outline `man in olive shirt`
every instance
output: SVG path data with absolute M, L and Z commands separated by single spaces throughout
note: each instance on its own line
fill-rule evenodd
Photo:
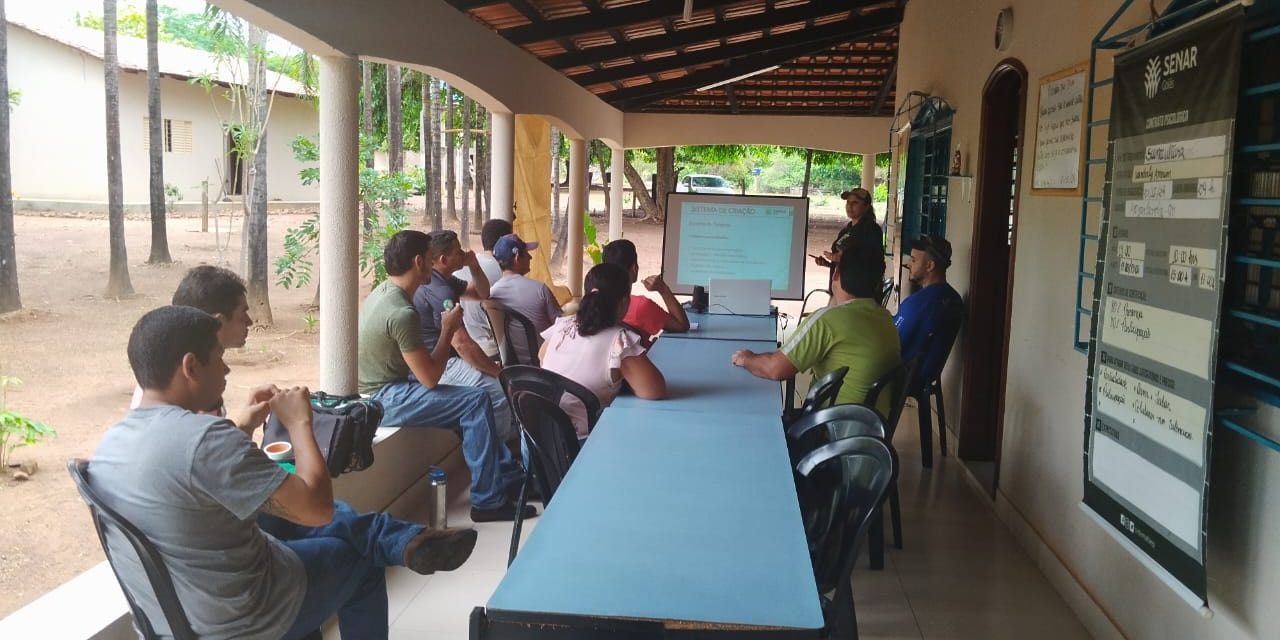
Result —
M 387 279 L 370 293 L 360 312 L 358 336 L 358 368 L 359 390 L 382 402 L 384 409 L 383 425 L 404 427 L 437 426 L 456 429 L 461 437 L 464 457 L 471 473 L 471 517 L 474 522 L 513 520 L 517 510 L 508 496 L 522 482 L 523 470 L 499 439 L 488 394 L 481 388 L 439 384 L 450 355 L 452 336 L 462 325 L 462 307 L 455 306 L 440 315 L 440 336 L 432 350 L 425 347 L 419 315 L 412 303 L 413 294 L 432 276 L 429 236 L 419 231 L 405 229 L 391 238 L 383 250 Z M 526 505 L 524 517 L 536 517 L 536 508 Z
M 899 339 L 891 315 L 875 301 L 886 265 L 879 248 L 865 245 L 852 245 L 844 251 L 831 282 L 833 297 L 830 305 L 814 313 L 778 351 L 758 354 L 745 349 L 736 351 L 731 358 L 734 365 L 743 367 L 758 377 L 776 380 L 789 378 L 802 370 L 811 369 L 816 379 L 840 367 L 849 367 L 836 400 L 836 404 L 863 403 L 872 383 L 899 364 Z M 889 394 L 881 394 L 877 410 L 887 417 L 890 401 Z

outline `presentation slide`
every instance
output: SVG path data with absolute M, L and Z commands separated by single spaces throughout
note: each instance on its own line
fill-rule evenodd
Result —
M 771 297 L 775 299 L 802 299 L 806 261 L 805 249 L 807 236 L 808 202 L 807 198 L 770 196 L 739 196 L 687 193 L 670 193 L 667 197 L 667 215 L 664 233 L 663 269 L 664 277 L 675 293 L 689 295 L 695 285 L 706 287 L 711 279 L 766 279 L 772 282 Z

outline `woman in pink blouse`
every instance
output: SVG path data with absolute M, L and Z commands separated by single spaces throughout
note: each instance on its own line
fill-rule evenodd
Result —
M 614 264 L 601 264 L 592 268 L 586 276 L 584 284 L 585 293 L 576 316 L 560 318 L 541 334 L 544 341 L 540 355 L 542 367 L 571 379 L 594 392 L 604 407 L 610 405 L 625 379 L 637 397 L 648 400 L 660 400 L 667 396 L 664 376 L 648 358 L 639 336 L 622 325 L 630 300 L 631 285 L 627 272 Z M 575 397 L 565 395 L 560 404 L 573 421 L 579 438 L 587 437 L 587 420 L 585 408 Z

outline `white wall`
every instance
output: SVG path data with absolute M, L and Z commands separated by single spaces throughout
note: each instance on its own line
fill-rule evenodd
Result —
M 1002 513 L 1019 513 L 1055 560 L 1103 613 L 1094 620 L 1111 621 L 1126 638 L 1280 638 L 1280 546 L 1280 456 L 1222 430 L 1215 436 L 1209 526 L 1209 600 L 1217 615 L 1209 620 L 1199 616 L 1078 508 L 1083 493 L 1083 418 L 1086 357 L 1072 348 L 1080 206 L 1079 199 L 1033 195 L 1026 179 L 1021 183 L 999 492 Z M 914 0 L 908 3 L 900 43 L 897 95 L 918 89 L 943 97 L 956 108 L 951 145 L 959 144 L 972 165 L 977 165 L 982 88 L 993 69 L 1005 58 L 1017 58 L 1029 71 L 1025 134 L 1034 136 L 1039 78 L 1088 59 L 1090 40 L 1120 3 L 1104 0 L 1059 5 L 1028 0 Z M 952 194 L 946 228 L 957 258 L 949 279 L 964 294 L 969 286 L 974 204 Z M 1012 47 L 1003 54 L 994 50 L 992 32 L 999 9 L 1012 5 L 1015 19 Z M 951 421 L 958 420 L 962 340 L 949 367 L 946 383 Z M 1277 412 L 1269 411 L 1257 422 L 1276 434 Z M 1134 9 L 1121 25 L 1136 25 L 1143 11 Z
M 12 24 L 9 29 L 9 86 L 22 92 L 20 105 L 12 111 L 11 151 L 15 193 L 22 199 L 103 202 L 107 200 L 104 85 L 102 61 Z M 216 198 L 222 185 L 218 167 L 225 164 L 225 136 L 219 123 L 218 109 L 225 117 L 230 108 L 224 88 L 216 86 L 209 92 L 184 80 L 165 77 L 161 81 L 163 118 L 192 121 L 192 152 L 164 154 L 164 180 L 182 190 L 183 202 L 199 202 L 202 179 L 210 181 L 210 199 Z M 302 99 L 278 95 L 273 105 L 268 134 L 268 196 L 269 200 L 314 201 L 318 198 L 318 186 L 303 187 L 296 176 L 303 165 L 294 159 L 288 143 L 297 135 L 317 136 L 318 116 L 313 105 Z M 148 202 L 149 166 L 145 148 L 146 74 L 123 71 L 120 75 L 120 123 L 124 194 L 125 203 Z

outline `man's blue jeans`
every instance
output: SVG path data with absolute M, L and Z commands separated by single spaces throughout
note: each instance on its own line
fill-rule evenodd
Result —
M 523 470 L 495 433 L 493 414 L 489 396 L 484 389 L 439 384 L 430 390 L 415 380 L 387 384 L 371 396 L 383 404 L 384 410 L 382 425 L 387 426 L 414 427 L 433 426 L 455 429 L 461 437 L 464 458 L 471 475 L 470 500 L 473 507 L 481 509 L 499 508 L 507 503 L 506 488 L 522 480 Z
M 402 565 L 405 546 L 424 529 L 420 525 L 395 519 L 384 513 L 358 514 L 343 502 L 336 502 L 332 522 L 319 527 L 304 527 L 268 514 L 260 514 L 257 520 L 260 528 L 283 542 L 300 558 L 307 574 L 307 586 L 302 605 L 285 639 L 301 638 L 316 630 L 335 612 L 338 617 L 342 637 L 380 640 L 388 637 L 388 603 L 385 582 L 385 567 Z

